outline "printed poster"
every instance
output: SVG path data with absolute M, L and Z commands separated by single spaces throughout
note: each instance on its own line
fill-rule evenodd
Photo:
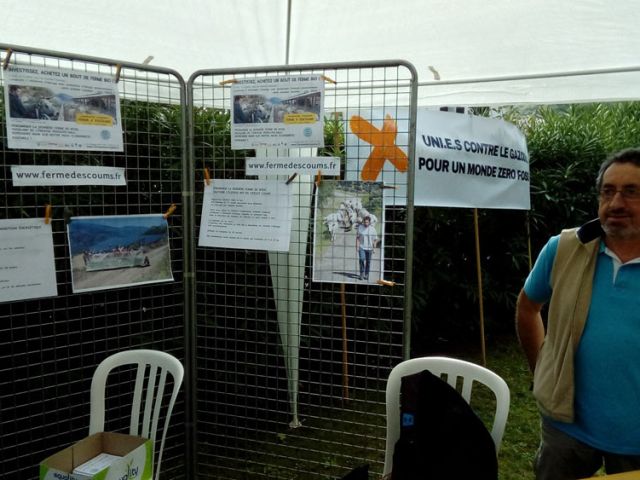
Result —
M 78 71 L 31 65 L 9 65 L 4 72 L 4 97 L 6 109 L 7 139 L 9 148 L 22 149 L 77 150 L 88 151 L 123 151 L 123 139 L 118 91 L 114 76 L 93 72 Z
M 72 288 L 74 293 L 172 281 L 173 279 L 170 254 L 168 222 L 161 214 L 145 215 L 71 217 L 67 227 L 71 262 Z
M 319 75 L 289 75 L 287 76 L 246 78 L 237 80 L 231 87 L 231 137 L 232 149 L 249 149 L 261 147 L 324 147 L 323 115 L 324 93 L 324 79 Z
M 47 224 L 41 217 L 34 219 L 6 219 L 0 220 L 0 302 L 55 296 L 58 294 L 57 289 L 53 241 L 51 224 Z
M 214 179 L 209 186 L 205 185 L 198 246 L 211 247 L 288 252 L 289 248 L 292 222 L 292 186 L 283 181 L 272 180 L 268 181 Z
M 375 284 L 383 278 L 384 266 L 384 216 L 383 189 L 381 183 L 352 181 L 339 181 L 325 180 L 320 183 L 316 197 L 313 254 L 313 282 Z
M 530 209 L 529 180 L 529 160 L 525 137 L 515 125 L 499 119 L 418 108 L 414 168 L 415 175 L 414 202 L 415 206 L 436 206 L 481 208 Z M 346 123 L 347 180 L 381 181 L 394 189 L 385 190 L 385 204 L 405 205 L 407 188 L 409 120 L 407 108 L 388 109 L 374 108 L 351 115 Z

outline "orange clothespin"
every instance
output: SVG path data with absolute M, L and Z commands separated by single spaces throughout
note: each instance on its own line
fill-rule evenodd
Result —
M 211 177 L 209 171 L 207 167 L 204 168 L 204 172 L 205 182 L 208 187 L 211 183 Z
M 177 208 L 175 204 L 171 204 L 171 205 L 167 211 L 163 214 L 163 218 L 166 219 L 173 213 L 176 209 Z
M 321 170 L 319 169 L 317 173 L 315 183 L 317 188 L 320 184 L 321 183 L 321 179 L 322 175 L 321 174 Z
M 13 52 L 11 48 L 8 48 L 6 54 L 3 64 L 3 69 L 5 70 L 8 68 L 10 59 L 12 55 Z
M 45 216 L 44 220 L 45 224 L 49 224 L 51 219 L 51 216 L 52 208 L 50 204 L 46 204 L 45 207 Z
M 122 66 L 121 64 L 117 64 L 116 66 L 115 79 L 115 83 L 118 83 L 120 78 Z
M 336 81 L 332 79 L 327 76 L 323 75 L 321 75 L 321 78 L 325 81 L 329 83 L 336 84 L 338 83 Z
M 221 81 L 218 83 L 222 86 L 229 84 L 233 84 L 238 82 L 238 80 L 234 78 L 235 79 L 230 79 Z
M 395 282 L 379 279 L 376 283 L 383 286 L 391 286 L 391 287 L 395 286 Z
M 297 174 L 297 172 L 294 172 L 288 179 L 286 182 L 286 185 L 288 185 L 296 178 Z

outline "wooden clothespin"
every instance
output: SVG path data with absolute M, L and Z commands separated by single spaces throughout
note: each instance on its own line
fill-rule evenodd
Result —
M 319 169 L 317 173 L 315 183 L 317 188 L 320 184 L 321 183 L 321 179 L 322 175 L 321 174 L 321 170 Z
M 288 179 L 286 182 L 286 185 L 289 185 L 297 176 L 297 172 L 294 172 Z
M 115 79 L 115 83 L 118 83 L 120 78 L 122 66 L 121 64 L 117 64 L 116 66 Z
M 177 208 L 175 204 L 171 204 L 171 205 L 167 211 L 163 214 L 163 218 L 166 219 L 173 213 L 176 209 Z
M 395 189 L 398 188 L 394 185 L 383 185 L 382 188 L 385 189 Z
M 441 78 L 439 73 L 435 68 L 434 66 L 429 65 L 428 68 L 433 75 L 434 79 L 434 80 L 439 81 Z
M 13 52 L 11 48 L 8 48 L 6 54 L 3 64 L 3 69 L 5 70 L 8 68 L 10 59 L 12 55 Z
M 391 286 L 391 287 L 395 286 L 395 282 L 379 279 L 376 283 L 383 286 Z
M 224 80 L 219 82 L 220 85 L 223 86 L 229 84 L 233 84 L 238 82 L 238 80 L 234 78 L 232 79 Z
M 52 207 L 50 204 L 46 204 L 45 207 L 45 216 L 44 220 L 45 224 L 49 224 L 51 220 L 51 217 Z
M 204 171 L 205 183 L 208 187 L 211 183 L 211 177 L 209 171 L 207 167 L 204 167 Z
M 326 82 L 334 84 L 336 84 L 338 83 L 334 80 L 325 75 L 321 75 L 321 78 Z

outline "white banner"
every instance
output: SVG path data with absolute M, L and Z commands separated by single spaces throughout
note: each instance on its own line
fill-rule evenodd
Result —
M 415 205 L 434 206 L 511 209 L 530 209 L 529 173 L 529 159 L 525 136 L 516 126 L 502 120 L 455 113 L 419 109 L 417 121 L 415 177 Z
M 324 81 L 320 75 L 314 75 L 294 75 L 271 77 L 261 77 L 240 79 L 231 86 L 231 96 L 233 104 L 231 111 L 231 149 L 244 149 L 262 147 L 324 147 L 323 115 L 324 91 Z
M 502 120 L 419 108 L 417 112 L 414 205 L 419 206 L 438 206 L 480 208 L 530 209 L 529 176 L 529 160 L 525 137 L 516 126 Z M 385 190 L 385 205 L 404 205 L 406 200 L 409 121 L 407 108 L 386 109 L 372 108 L 351 116 L 346 124 L 347 180 L 381 181 L 394 189 Z
M 246 176 L 253 175 L 291 175 L 294 173 L 311 175 L 315 176 L 320 171 L 322 176 L 340 176 L 340 159 L 337 157 L 246 157 L 245 172 Z
M 292 216 L 292 188 L 283 181 L 232 180 L 214 179 L 210 185 L 205 186 L 198 246 L 256 250 L 265 250 L 285 252 L 289 250 Z
M 14 187 L 37 186 L 93 185 L 118 186 L 126 185 L 125 173 L 124 168 L 91 166 L 54 166 L 26 165 L 11 165 L 13 184 Z
M 57 288 L 52 231 L 51 224 L 46 224 L 43 218 L 33 219 L 6 219 L 0 220 L 0 302 L 28 299 L 32 298 L 57 296 Z
M 6 110 L 8 148 L 25 149 L 79 150 L 88 151 L 123 151 L 123 139 L 118 91 L 114 76 L 93 72 L 68 70 L 42 66 L 22 65 L 10 65 L 4 73 L 5 86 L 4 95 Z

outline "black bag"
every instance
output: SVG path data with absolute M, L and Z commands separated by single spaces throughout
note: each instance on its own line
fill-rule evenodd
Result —
M 392 480 L 458 479 L 471 478 L 475 480 L 497 480 L 498 472 L 495 444 L 485 426 L 458 392 L 444 381 L 426 370 L 415 374 L 401 378 L 400 406 L 401 426 L 399 439 L 394 446 Z

